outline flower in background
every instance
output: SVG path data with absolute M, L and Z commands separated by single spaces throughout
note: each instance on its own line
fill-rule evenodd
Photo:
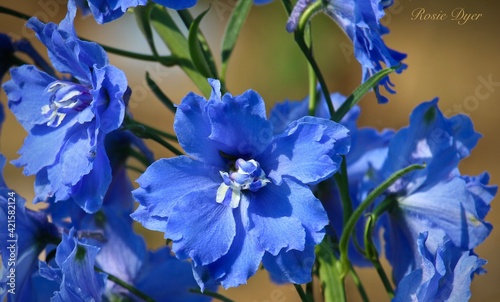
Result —
M 104 271 L 128 283 L 157 301 L 161 301 L 168 297 L 170 301 L 209 301 L 206 296 L 190 293 L 188 289 L 199 288 L 193 276 L 190 263 L 181 261 L 172 256 L 168 247 L 163 248 L 156 251 L 148 251 L 143 238 L 135 233 L 133 229 L 133 221 L 130 216 L 133 210 L 132 184 L 126 173 L 126 161 L 131 153 L 143 155 L 147 161 L 153 162 L 152 154 L 143 141 L 128 131 L 116 130 L 106 136 L 105 145 L 107 154 L 110 160 L 113 172 L 113 178 L 100 210 L 94 214 L 89 214 L 73 203 L 54 203 L 46 210 L 51 216 L 54 221 L 68 229 L 73 228 L 85 236 L 85 243 L 95 246 L 100 249 L 95 259 L 95 264 Z M 104 296 L 112 301 L 116 298 L 123 298 L 138 299 L 135 295 L 112 281 L 107 279 Z
M 55 244 L 60 236 L 56 226 L 49 222 L 47 216 L 43 213 L 33 211 L 25 207 L 25 200 L 15 192 L 7 187 L 5 183 L 2 175 L 0 175 L 0 219 L 1 223 L 0 236 L 0 240 L 1 244 L 0 253 L 2 260 L 2 271 L 0 274 L 0 301 L 4 301 L 6 294 L 9 301 L 44 301 L 37 298 L 43 293 L 43 290 L 38 291 L 39 286 L 36 281 L 38 268 L 38 258 L 40 254 L 50 243 Z M 3 170 L 6 162 L 6 158 L 0 154 L 0 169 Z M 11 285 L 10 269 L 15 269 L 14 274 L 15 282 Z M 15 294 L 9 294 L 8 289 L 14 289 Z M 44 289 L 47 291 L 50 287 Z
M 25 65 L 11 69 L 11 80 L 5 83 L 3 87 L 9 100 L 9 107 L 28 134 L 20 151 L 21 157 L 12 162 L 19 167 L 24 167 L 24 175 L 36 175 L 35 186 L 36 196 L 34 202 L 43 201 L 57 202 L 71 199 L 87 212 L 94 212 L 99 209 L 111 180 L 111 168 L 104 146 L 105 135 L 121 126 L 125 112 L 125 104 L 129 92 L 124 72 L 109 64 L 106 53 L 98 44 L 79 40 L 75 33 L 73 25 L 76 8 L 70 0 L 66 17 L 59 25 L 52 23 L 44 24 L 34 17 L 28 21 L 27 26 L 33 29 L 38 37 L 46 46 L 53 65 L 59 72 L 71 74 L 71 78 L 56 78 L 29 65 Z
M 470 286 L 474 274 L 482 272 L 482 266 L 486 264 L 485 260 L 479 258 L 470 251 L 465 251 L 455 246 L 449 238 L 445 237 L 442 243 L 438 245 L 435 252 L 431 252 L 426 245 L 426 241 L 428 237 L 428 232 L 419 234 L 417 241 L 417 246 L 420 266 L 403 278 L 397 286 L 393 302 L 418 301 L 467 301 L 471 298 Z
M 474 131 L 471 120 L 463 114 L 446 119 L 437 106 L 437 99 L 420 105 L 411 113 L 410 126 L 397 132 L 391 140 L 387 158 L 380 170 L 374 172 L 374 176 L 363 185 L 365 194 L 372 188 L 393 173 L 412 164 L 425 164 L 426 168 L 412 172 L 396 181 L 387 191 L 383 198 L 392 203 L 386 215 L 381 216 L 381 222 L 385 228 L 386 256 L 393 268 L 393 277 L 396 283 L 419 266 L 420 255 L 417 244 L 419 233 L 428 232 L 426 246 L 432 254 L 436 252 L 444 237 L 448 236 L 452 243 L 464 251 L 472 250 L 487 238 L 493 227 L 483 220 L 490 209 L 489 205 L 498 188 L 487 185 L 489 178 L 487 174 L 476 177 L 461 176 L 457 167 L 461 159 L 469 155 L 471 150 L 476 144 L 480 135 Z
M 50 66 L 43 58 L 33 47 L 29 41 L 25 39 L 22 39 L 17 41 L 13 41 L 11 37 L 3 33 L 0 33 L 0 82 L 3 77 L 10 67 L 17 65 L 21 65 L 25 62 L 21 60 L 14 54 L 17 52 L 25 54 L 33 60 L 34 64 L 49 74 L 54 75 L 54 71 Z
M 389 33 L 389 29 L 384 26 L 380 23 L 380 19 L 384 16 L 384 9 L 393 3 L 391 1 L 369 0 L 329 0 L 324 7 L 324 12 L 328 15 L 338 24 L 351 40 L 354 48 L 353 53 L 356 58 L 362 66 L 362 80 L 363 82 L 385 67 L 393 67 L 401 65 L 397 71 L 398 73 L 403 71 L 407 66 L 401 63 L 406 57 L 406 55 L 391 49 L 386 46 L 382 38 L 383 35 Z M 287 29 L 290 33 L 297 28 L 299 20 L 303 12 L 311 5 L 316 2 L 322 0 L 299 0 L 294 8 L 287 24 Z M 379 85 L 383 85 L 388 92 L 394 93 L 391 87 L 393 85 L 390 81 L 388 75 L 380 81 Z M 379 103 L 385 103 L 389 100 L 379 93 L 379 86 L 375 86 L 374 89 Z
M 149 1 L 145 0 L 121 0 L 113 1 L 91 0 L 69 0 L 75 2 L 78 7 L 81 8 L 84 14 L 92 13 L 96 21 L 101 24 L 109 22 L 121 17 L 129 8 L 146 5 Z M 174 10 L 180 10 L 190 8 L 196 4 L 197 0 L 153 0 L 153 2 Z
M 159 160 L 152 164 L 138 180 L 140 187 L 132 193 L 140 205 L 132 217 L 149 229 L 160 231 L 173 241 L 173 250 L 180 259 L 191 258 L 195 276 L 201 288 L 218 283 L 227 288 L 242 284 L 257 271 L 261 260 L 274 279 L 298 283 L 308 282 L 311 278 L 311 271 L 314 258 L 314 246 L 324 238 L 324 227 L 328 222 L 326 213 L 307 185 L 320 182 L 336 172 L 341 161 L 341 154 L 347 154 L 349 147 L 348 129 L 338 124 L 321 118 L 306 117 L 291 123 L 280 135 L 273 135 L 272 124 L 266 119 L 264 102 L 256 92 L 251 90 L 235 97 L 229 94 L 221 95 L 219 81 L 210 80 L 213 90 L 209 101 L 192 93 L 187 95 L 178 107 L 174 123 L 174 128 L 181 145 L 188 155 Z
M 363 179 L 370 176 L 372 170 L 379 170 L 387 156 L 389 142 L 393 135 L 393 131 L 387 130 L 380 132 L 373 128 L 368 127 L 358 128 L 357 121 L 361 111 L 359 106 L 354 106 L 339 122 L 349 130 L 351 138 L 351 146 L 349 152 L 346 156 L 346 161 L 349 184 L 349 190 L 352 206 L 354 210 L 362 201 L 358 193 Z M 342 216 L 343 212 L 341 198 L 337 185 L 333 179 L 329 179 L 317 186 L 313 187 L 313 191 L 323 204 L 328 215 L 331 227 L 333 238 L 338 238 L 342 235 L 344 218 Z M 284 126 L 291 122 L 309 114 L 309 97 L 301 101 L 286 101 L 275 105 L 270 114 L 270 120 L 273 124 L 273 129 L 282 131 Z M 349 258 L 355 265 L 362 266 L 370 265 L 351 241 L 349 249 Z M 316 108 L 315 116 L 329 119 L 330 115 L 325 97 L 321 96 Z M 358 239 L 358 244 L 363 247 L 364 226 L 365 218 L 358 222 L 355 235 Z M 347 98 L 339 93 L 332 93 L 331 98 L 334 108 L 339 108 Z
M 81 301 L 100 301 L 105 288 L 105 282 L 107 275 L 96 272 L 94 268 L 96 256 L 99 250 L 97 247 L 80 242 L 77 237 L 75 229 L 71 229 L 69 234 L 63 234 L 62 241 L 58 246 L 56 250 L 55 261 L 59 267 L 56 268 L 52 267 L 41 261 L 39 263 L 39 272 L 42 277 L 60 284 L 60 290 L 56 291 L 51 299 L 52 302 Z

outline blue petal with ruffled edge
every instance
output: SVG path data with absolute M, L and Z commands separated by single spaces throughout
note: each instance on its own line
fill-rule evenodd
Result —
M 380 22 L 385 13 L 383 9 L 393 3 L 380 3 L 380 0 L 329 0 L 324 9 L 326 14 L 330 16 L 342 29 L 352 41 L 354 55 L 362 67 L 362 80 L 363 82 L 385 67 L 395 67 L 401 65 L 395 72 L 401 73 L 408 65 L 401 63 L 406 57 L 406 55 L 391 49 L 386 46 L 382 38 L 383 35 L 389 32 L 388 28 L 384 27 Z M 313 3 L 320 0 L 299 0 L 295 6 L 289 19 L 287 25 L 287 29 L 290 33 L 297 28 L 299 20 L 303 12 Z M 391 87 L 393 85 L 390 81 L 387 75 L 374 89 L 379 103 L 385 103 L 389 100 L 380 94 L 379 86 L 384 86 L 388 92 L 394 93 Z
M 115 1 L 101 0 L 90 0 L 86 1 L 78 0 L 69 0 L 76 2 L 76 4 L 85 14 L 91 12 L 97 22 L 101 24 L 110 22 L 121 17 L 129 8 L 133 8 L 137 6 L 142 6 L 146 5 L 148 1 L 144 0 L 119 0 Z M 197 2 L 197 0 L 152 0 L 154 2 L 171 9 L 178 10 L 186 9 L 194 6 Z
M 188 155 L 158 161 L 151 165 L 138 180 L 140 187 L 133 192 L 140 205 L 132 217 L 148 228 L 163 231 L 166 238 L 173 239 L 173 250 L 179 259 L 192 258 L 194 275 L 201 288 L 221 284 L 226 288 L 240 285 L 255 273 L 266 252 L 269 256 L 269 269 L 272 274 L 289 281 L 311 279 L 312 262 L 302 263 L 309 258 L 311 248 L 322 240 L 325 226 L 328 222 L 326 213 L 305 183 L 319 182 L 335 173 L 340 162 L 340 154 L 345 154 L 349 149 L 348 129 L 329 120 L 310 117 L 293 123 L 279 136 L 273 134 L 271 123 L 266 119 L 264 102 L 258 94 L 251 90 L 234 97 L 228 93 L 221 97 L 219 81 L 210 80 L 213 90 L 209 101 L 190 93 L 182 101 L 177 110 L 174 126 L 178 138 Z M 294 271 L 286 271 L 272 263 L 293 253 L 297 253 L 296 264 L 306 269 Z M 315 150 L 312 155 L 306 152 L 307 143 L 312 137 Z M 307 257 L 301 257 L 303 251 Z
M 489 209 L 489 204 L 497 188 L 487 186 L 488 177 L 484 175 L 478 178 L 462 177 L 457 167 L 461 159 L 468 156 L 480 137 L 474 130 L 470 119 L 464 116 L 445 118 L 437 106 L 437 99 L 418 105 L 410 116 L 410 126 L 399 131 L 391 140 L 387 159 L 372 181 L 379 182 L 398 170 L 413 164 L 426 164 L 426 168 L 411 173 L 396 181 L 388 190 L 386 197 L 395 201 L 394 206 L 382 222 L 385 229 L 386 253 L 388 261 L 393 267 L 393 277 L 396 282 L 400 281 L 404 276 L 418 266 L 418 250 L 416 244 L 418 235 L 423 232 L 429 232 L 426 244 L 431 253 L 435 253 L 445 234 L 451 242 L 464 251 L 471 250 L 484 241 L 491 231 L 491 225 L 483 220 Z M 376 184 L 365 182 L 363 190 L 368 190 Z
M 104 149 L 104 136 L 121 125 L 125 112 L 125 100 L 128 95 L 127 81 L 123 72 L 110 65 L 106 53 L 98 44 L 79 40 L 75 33 L 73 26 L 76 10 L 75 3 L 71 0 L 68 4 L 68 13 L 59 25 L 52 23 L 45 24 L 35 18 L 29 19 L 27 26 L 33 29 L 38 37 L 47 47 L 50 59 L 59 72 L 71 74 L 79 83 L 54 77 L 27 65 L 11 69 L 12 79 L 3 85 L 9 100 L 9 107 L 28 133 L 18 159 L 13 162 L 17 167 L 24 167 L 24 175 L 36 175 L 35 184 L 35 202 L 43 201 L 56 202 L 72 199 L 87 212 L 95 212 L 99 209 L 111 179 L 111 167 Z
M 6 294 L 9 296 L 8 301 L 42 301 L 37 299 L 36 283 L 33 278 L 38 270 L 38 257 L 47 245 L 50 240 L 57 240 L 58 236 L 58 232 L 55 226 L 49 222 L 46 214 L 39 212 L 35 212 L 25 207 L 25 200 L 14 191 L 8 188 L 5 183 L 2 172 L 0 174 L 0 220 L 2 223 L 0 231 L 0 240 L 1 244 L 0 253 L 2 257 L 2 271 L 0 283 L 0 300 L 3 301 Z M 10 295 L 6 290 L 13 288 L 7 284 L 10 280 L 10 268 L 15 268 L 15 284 L 14 286 L 15 294 Z M 3 171 L 6 162 L 6 158 L 0 154 L 0 171 Z M 15 226 L 14 234 L 10 232 L 7 223 L 14 220 Z M 16 259 L 15 263 L 15 267 L 12 266 L 12 258 Z M 16 249 L 15 251 L 11 250 L 13 245 Z M 11 256 L 13 251 L 16 256 Z M 16 240 L 12 243 L 10 240 Z
M 105 281 L 107 277 L 105 274 L 95 272 L 94 268 L 96 256 L 99 250 L 97 247 L 79 242 L 76 236 L 76 229 L 71 229 L 68 235 L 63 234 L 62 241 L 57 248 L 55 258 L 58 268 L 54 268 L 41 261 L 39 273 L 44 277 L 60 283 L 60 290 L 54 293 L 51 301 L 61 302 L 68 301 L 100 301 L 105 289 Z
M 465 301 L 469 299 L 471 295 L 470 288 L 471 282 L 474 274 L 480 272 L 482 266 L 486 264 L 485 260 L 479 258 L 469 251 L 464 251 L 454 245 L 448 237 L 444 237 L 434 253 L 427 246 L 428 232 L 419 234 L 417 239 L 418 253 L 421 265 L 402 279 L 396 287 L 395 296 L 392 302 L 415 301 Z

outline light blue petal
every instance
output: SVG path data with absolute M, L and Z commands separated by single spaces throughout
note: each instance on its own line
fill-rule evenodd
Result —
M 46 93 L 47 87 L 53 82 L 57 80 L 51 76 L 40 71 L 31 65 L 24 65 L 10 70 L 11 75 L 11 79 L 3 84 L 3 88 L 7 95 L 9 109 L 13 112 L 17 119 L 22 125 L 26 131 L 30 131 L 35 125 L 45 123 L 49 120 L 41 114 L 41 108 L 49 103 L 49 98 Z
M 248 223 L 247 211 L 249 202 L 244 195 L 238 209 L 233 209 L 236 225 L 236 234 L 230 249 L 226 254 L 216 261 L 205 266 L 201 266 L 193 265 L 193 272 L 196 279 L 202 290 L 212 285 L 220 283 L 225 288 L 236 287 L 247 282 L 247 279 L 254 275 L 258 269 L 261 261 L 264 254 L 264 250 L 256 238 L 250 235 L 246 230 L 246 226 Z
M 264 150 L 272 140 L 273 133 L 270 122 L 266 120 L 264 102 L 258 93 L 250 89 L 241 95 L 235 97 L 225 94 L 220 102 L 212 101 L 206 110 L 210 119 L 211 131 L 209 138 L 219 144 L 219 150 L 229 155 L 244 158 L 253 158 Z
M 137 181 L 141 187 L 133 191 L 134 198 L 142 205 L 140 215 L 143 218 L 149 216 L 153 219 L 157 218 L 166 218 L 170 216 L 172 209 L 182 197 L 193 191 L 201 191 L 214 190 L 213 202 L 215 203 L 215 191 L 222 181 L 218 169 L 198 161 L 186 156 L 180 156 L 175 158 L 165 159 L 161 159 L 149 166 L 145 173 L 141 175 Z M 139 219 L 139 214 L 132 214 L 133 219 Z M 145 223 L 145 219 L 140 219 L 140 223 Z M 142 212 L 143 210 L 147 210 L 147 214 Z
M 208 138 L 211 132 L 211 125 L 206 111 L 207 101 L 203 98 L 191 92 L 185 97 L 177 108 L 174 123 L 174 129 L 177 135 L 180 144 L 187 154 L 201 161 L 220 167 L 225 167 L 225 162 L 221 156 L 220 151 L 215 143 Z
M 293 216 L 293 211 L 292 206 L 289 200 L 293 191 L 284 181 L 279 187 L 271 183 L 252 194 L 248 210 L 250 222 L 248 228 L 249 234 L 257 239 L 265 250 L 273 255 L 277 255 L 283 248 L 286 251 L 295 249 L 300 250 L 304 249 L 306 234 L 301 222 L 297 217 Z
M 285 283 L 289 283 L 302 284 L 310 282 L 312 279 L 312 269 L 315 262 L 315 245 L 306 245 L 303 251 L 294 250 L 286 251 L 281 251 L 278 255 L 274 256 L 269 253 L 266 253 L 263 258 L 263 265 L 269 272 L 273 281 L 280 284 Z
M 173 247 L 172 249 L 178 258 L 183 260 L 189 258 L 193 259 L 195 265 L 205 265 L 215 261 L 227 253 L 233 241 L 236 231 L 234 215 L 231 207 L 220 204 L 215 201 L 215 197 L 216 189 L 202 191 L 198 190 L 190 192 L 180 198 L 176 205 L 172 208 L 165 232 L 165 237 L 173 239 Z
M 312 117 L 305 117 L 289 125 L 288 129 L 280 135 L 275 137 L 269 148 L 257 159 L 267 174 L 268 177 L 272 179 L 279 185 L 282 181 L 282 177 L 286 176 L 293 177 L 306 184 L 312 184 L 317 183 L 327 178 L 337 171 L 340 165 L 341 157 L 337 154 L 345 154 L 349 151 L 350 141 L 347 129 L 343 126 L 334 122 L 323 119 Z

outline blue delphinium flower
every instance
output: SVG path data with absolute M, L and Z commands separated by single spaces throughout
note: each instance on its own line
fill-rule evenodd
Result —
M 348 153 L 349 146 L 348 129 L 336 123 L 315 117 L 306 117 L 292 123 L 280 135 L 273 135 L 271 123 L 266 119 L 264 102 L 256 92 L 251 89 L 236 98 L 229 94 L 221 95 L 219 81 L 210 80 L 213 90 L 209 101 L 192 93 L 185 97 L 177 109 L 174 125 L 180 144 L 188 155 L 155 161 L 138 180 L 140 187 L 132 193 L 140 204 L 133 217 L 147 228 L 160 231 L 173 241 L 173 250 L 180 259 L 191 258 L 196 279 L 203 290 L 208 284 L 221 283 L 225 288 L 240 285 L 256 272 L 262 259 L 265 268 L 277 279 L 286 279 L 290 282 L 303 283 L 311 280 L 311 270 L 314 258 L 314 246 L 320 242 L 324 235 L 324 227 L 328 222 L 324 209 L 306 185 L 320 182 L 336 172 L 341 160 L 340 154 Z
M 413 164 L 427 164 L 425 169 L 415 171 L 401 178 L 390 187 L 383 198 L 391 204 L 387 214 L 381 217 L 385 230 L 386 256 L 393 268 L 393 277 L 396 283 L 407 274 L 418 267 L 419 252 L 416 244 L 419 233 L 429 232 L 426 244 L 431 253 L 435 253 L 444 236 L 448 236 L 453 244 L 465 251 L 472 250 L 486 239 L 493 227 L 483 220 L 490 208 L 489 204 L 496 192 L 496 187 L 487 187 L 488 175 L 484 174 L 476 178 L 461 176 L 457 167 L 461 159 L 467 156 L 478 141 L 480 135 L 474 131 L 472 123 L 468 117 L 461 115 L 446 119 L 437 107 L 437 99 L 420 105 L 411 113 L 410 126 L 397 132 L 390 142 L 387 159 L 379 171 L 374 171 L 375 184 L 383 180 L 396 171 Z M 368 191 L 375 185 L 367 182 L 364 190 Z
M 5 183 L 2 175 L 0 175 L 0 220 L 2 223 L 0 231 L 0 254 L 2 257 L 2 265 L 5 269 L 3 279 L 0 283 L 0 301 L 3 301 L 6 294 L 9 301 L 37 301 L 36 297 L 38 293 L 35 289 L 37 288 L 33 281 L 35 275 L 38 270 L 38 257 L 48 244 L 57 242 L 59 237 L 58 231 L 56 227 L 48 221 L 47 217 L 44 213 L 36 212 L 26 208 L 24 199 L 15 192 L 7 187 Z M 3 170 L 6 160 L 4 156 L 0 154 L 0 170 Z M 9 289 L 13 289 L 15 294 L 9 294 Z M 11 282 L 14 278 L 16 282 Z
M 406 57 L 406 55 L 391 49 L 386 46 L 382 38 L 382 36 L 390 31 L 380 23 L 380 19 L 384 16 L 384 8 L 393 3 L 386 3 L 379 0 L 329 0 L 327 5 L 324 8 L 325 13 L 331 17 L 342 29 L 352 41 L 354 49 L 354 55 L 362 67 L 362 81 L 364 82 L 373 75 L 384 68 L 383 64 L 387 67 L 402 66 L 397 70 L 398 74 L 408 66 L 401 63 Z M 287 24 L 287 30 L 291 32 L 297 28 L 300 17 L 307 7 L 313 3 L 322 0 L 299 0 L 294 8 Z M 394 93 L 389 77 L 385 77 L 379 84 L 384 86 L 387 91 Z M 379 103 L 385 103 L 389 100 L 379 93 L 379 85 L 374 88 Z
M 417 245 L 421 265 L 402 279 L 397 286 L 393 302 L 420 301 L 467 301 L 471 298 L 470 285 L 474 274 L 482 272 L 482 266 L 487 263 L 469 251 L 465 251 L 455 246 L 451 240 L 446 237 L 441 244 L 439 244 L 435 252 L 431 252 L 426 245 L 426 241 L 428 237 L 428 233 L 422 233 L 418 236 Z
M 76 5 L 81 8 L 84 14 L 92 13 L 96 21 L 101 24 L 112 21 L 120 17 L 130 8 L 147 5 L 148 1 L 146 0 L 118 0 L 114 1 L 94 0 L 69 0 L 76 2 Z M 171 9 L 180 10 L 190 8 L 196 4 L 197 0 L 154 0 L 152 1 Z
M 358 128 L 357 121 L 361 111 L 359 106 L 354 106 L 342 119 L 340 123 L 349 129 L 351 138 L 351 147 L 346 159 L 350 196 L 353 208 L 357 207 L 361 201 L 358 194 L 363 178 L 368 177 L 372 169 L 379 170 L 387 156 L 389 142 L 393 134 L 392 130 L 385 130 L 379 133 L 376 129 L 366 127 Z M 312 190 L 321 201 L 327 212 L 333 232 L 332 237 L 337 238 L 342 234 L 344 218 L 342 216 L 343 212 L 341 198 L 337 185 L 333 179 L 329 179 Z M 285 125 L 309 114 L 309 97 L 301 101 L 286 101 L 278 104 L 271 110 L 270 119 L 274 129 L 281 129 Z M 349 257 L 353 264 L 360 266 L 370 265 L 365 259 L 351 241 Z M 330 118 L 326 99 L 322 96 L 317 104 L 315 116 L 325 118 Z M 332 93 L 331 98 L 334 108 L 339 108 L 347 98 L 339 93 Z M 358 244 L 362 245 L 364 233 L 364 218 L 358 224 L 355 236 L 358 236 Z
M 52 267 L 41 261 L 39 263 L 39 271 L 40 275 L 49 280 L 55 281 L 60 284 L 60 290 L 55 292 L 51 300 L 54 302 L 79 301 L 101 301 L 105 286 L 106 274 L 95 272 L 94 266 L 96 256 L 99 250 L 97 247 L 80 242 L 77 237 L 75 229 L 71 229 L 69 234 L 64 234 L 61 242 L 56 249 L 55 261 L 59 267 Z
M 74 31 L 73 25 L 76 9 L 71 1 L 68 4 L 68 13 L 59 26 L 53 23 L 44 24 L 34 17 L 29 20 L 27 26 L 33 29 L 41 41 L 47 46 L 50 58 L 55 68 L 62 73 L 68 73 L 74 78 L 62 79 L 56 78 L 29 65 L 25 65 L 11 69 L 11 80 L 3 85 L 9 100 L 8 106 L 28 133 L 20 152 L 21 157 L 13 162 L 17 167 L 24 167 L 24 175 L 36 175 L 35 186 L 36 196 L 34 202 L 43 201 L 55 202 L 72 199 L 87 212 L 94 212 L 99 209 L 111 179 L 111 169 L 104 147 L 104 139 L 106 134 L 116 129 L 121 125 L 125 111 L 125 101 L 128 96 L 127 82 L 124 73 L 115 67 L 110 65 L 106 54 L 98 44 L 79 40 Z
M 187 262 L 182 262 L 171 255 L 168 246 L 154 252 L 146 250 L 146 245 L 142 237 L 134 233 L 133 226 L 133 221 L 130 216 L 133 210 L 132 185 L 127 175 L 125 164 L 132 148 L 143 154 L 148 161 L 153 161 L 152 154 L 142 141 L 130 132 L 118 130 L 107 135 L 105 143 L 106 151 L 110 160 L 113 172 L 113 178 L 100 210 L 94 214 L 85 213 L 82 209 L 73 203 L 61 203 L 51 204 L 47 210 L 51 215 L 53 221 L 68 228 L 74 228 L 86 236 L 84 241 L 100 248 L 95 260 L 95 264 L 104 271 L 113 275 L 133 286 L 157 301 L 164 301 L 166 296 L 173 301 L 209 301 L 207 297 L 191 293 L 189 289 L 198 287 L 192 273 L 191 265 Z M 126 289 L 107 279 L 104 295 L 107 299 L 124 298 L 136 299 L 136 297 Z

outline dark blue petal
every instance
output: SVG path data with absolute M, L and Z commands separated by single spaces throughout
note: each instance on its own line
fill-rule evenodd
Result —
M 212 299 L 209 297 L 193 293 L 188 290 L 198 287 L 192 273 L 191 264 L 185 261 L 181 261 L 172 256 L 169 248 L 165 247 L 157 251 L 148 253 L 144 260 L 144 264 L 136 278 L 135 283 L 136 287 L 157 301 L 161 301 L 168 297 L 168 301 L 177 302 L 207 302 Z M 208 287 L 209 290 L 216 291 L 217 287 Z
M 376 73 L 384 68 L 383 64 L 387 67 L 398 66 L 406 57 L 406 55 L 393 50 L 387 47 L 382 39 L 382 35 L 388 33 L 388 29 L 380 24 L 380 20 L 384 15 L 383 7 L 378 0 L 330 0 L 326 8 L 326 13 L 336 21 L 352 41 L 354 49 L 354 54 L 356 58 L 362 66 L 363 72 L 363 81 L 365 81 Z M 391 93 L 395 93 L 391 88 L 393 85 L 386 76 L 379 84 L 384 86 Z M 380 104 L 387 102 L 387 98 L 381 96 L 377 85 L 375 90 Z M 397 71 L 398 73 L 405 69 L 407 65 L 403 64 Z
M 197 0 L 155 0 L 153 1 L 168 8 L 176 10 L 180 10 L 189 8 L 193 6 L 197 3 Z

